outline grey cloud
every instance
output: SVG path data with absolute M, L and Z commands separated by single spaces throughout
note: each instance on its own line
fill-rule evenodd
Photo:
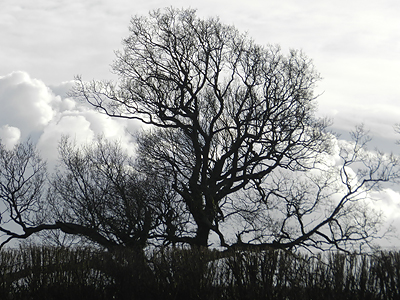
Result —
M 64 99 L 68 97 L 68 92 L 70 91 L 74 84 L 74 81 L 66 81 L 59 84 L 52 84 L 48 85 L 48 86 L 54 94 L 59 96 Z

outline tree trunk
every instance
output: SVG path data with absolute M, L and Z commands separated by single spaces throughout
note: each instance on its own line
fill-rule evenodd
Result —
M 210 227 L 204 222 L 198 222 L 197 225 L 198 225 L 196 233 L 196 236 L 194 240 L 194 246 L 199 247 L 208 247 L 208 240 L 210 232 Z

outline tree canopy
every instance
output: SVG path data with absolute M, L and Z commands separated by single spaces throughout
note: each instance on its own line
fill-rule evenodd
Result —
M 299 51 L 292 51 L 285 57 L 276 46 L 263 47 L 256 44 L 245 35 L 239 33 L 234 27 L 221 24 L 218 19 L 202 20 L 196 17 L 194 10 L 168 10 L 152 12 L 148 18 L 138 17 L 132 18 L 129 37 L 124 40 L 124 50 L 118 53 L 112 69 L 119 75 L 120 83 L 98 82 L 78 85 L 75 90 L 75 96 L 83 97 L 93 105 L 111 116 L 135 119 L 154 125 L 160 129 L 142 135 L 139 141 L 139 150 L 148 163 L 147 167 L 172 178 L 174 187 L 185 203 L 197 226 L 197 231 L 192 243 L 207 246 L 210 229 L 219 234 L 218 222 L 225 217 L 220 206 L 230 194 L 257 184 L 277 168 L 295 169 L 305 169 L 311 166 L 319 153 L 328 150 L 327 139 L 324 134 L 325 122 L 315 118 L 313 88 L 319 77 L 309 59 Z

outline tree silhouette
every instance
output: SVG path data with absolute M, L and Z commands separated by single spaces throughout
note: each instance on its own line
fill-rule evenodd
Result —
M 137 172 L 134 161 L 121 149 L 118 143 L 113 143 L 100 138 L 91 144 L 79 147 L 64 137 L 59 145 L 60 164 L 57 170 L 52 176 L 46 172 L 46 166 L 36 151 L 32 143 L 24 143 L 17 145 L 14 149 L 8 150 L 0 143 L 0 197 L 2 204 L 0 230 L 5 238 L 1 247 L 13 239 L 23 239 L 45 230 L 60 230 L 64 233 L 82 237 L 86 240 L 109 249 L 120 247 L 143 249 L 150 238 L 154 239 L 166 230 L 163 229 L 164 217 L 172 210 L 169 204 L 174 195 L 165 183 Z M 179 226 L 177 215 L 169 213 L 168 220 L 171 225 Z
M 322 241 L 337 245 L 353 239 L 353 234 L 343 229 L 338 217 L 351 213 L 344 208 L 354 196 L 354 191 L 367 190 L 371 184 L 392 179 L 392 168 L 380 173 L 378 169 L 396 165 L 394 158 L 383 160 L 381 154 L 373 157 L 380 162 L 376 170 L 372 165 L 376 163 L 360 157 L 359 144 L 365 133 L 361 131 L 354 135 L 356 147 L 350 157 L 342 157 L 343 167 L 340 171 L 330 167 L 327 176 L 326 169 L 318 180 L 306 175 L 322 165 L 325 154 L 332 150 L 332 135 L 325 131 L 328 121 L 314 117 L 315 107 L 314 85 L 319 78 L 310 60 L 302 52 L 292 50 L 285 56 L 277 46 L 260 46 L 231 26 L 224 25 L 214 18 L 204 20 L 197 17 L 193 9 L 170 9 L 152 11 L 148 17 L 132 17 L 129 35 L 123 42 L 124 47 L 113 64 L 113 71 L 120 77 L 117 83 L 102 81 L 83 82 L 79 77 L 72 95 L 87 101 L 100 111 L 112 117 L 134 119 L 153 125 L 153 129 L 143 132 L 138 139 L 140 160 L 143 171 L 170 178 L 173 187 L 180 196 L 195 227 L 195 235 L 175 236 L 175 241 L 181 241 L 200 246 L 208 246 L 210 232 L 217 233 L 222 246 L 244 245 L 242 238 L 246 234 L 249 247 L 255 242 L 262 247 L 289 248 L 311 241 L 317 247 Z M 321 191 L 332 186 L 333 180 L 339 180 L 348 190 L 337 187 L 330 190 L 329 195 L 345 193 L 341 201 L 324 204 L 335 208 L 323 214 L 316 224 L 305 219 L 320 209 L 322 199 L 330 198 Z M 237 233 L 237 243 L 228 243 L 220 229 L 220 224 L 226 221 L 228 216 L 238 218 L 245 224 Z M 350 179 L 347 169 L 361 158 L 371 177 L 358 182 L 359 178 Z M 279 174 L 299 183 L 290 185 Z M 278 219 L 274 220 L 272 212 L 278 213 Z
M 206 247 L 211 230 L 220 235 L 222 244 L 223 240 L 218 228 L 218 222 L 224 218 L 221 205 L 228 196 L 258 183 L 278 168 L 297 170 L 310 168 L 320 153 L 329 150 L 324 130 L 327 124 L 324 120 L 317 120 L 313 115 L 315 104 L 312 89 L 319 76 L 314 70 L 311 61 L 300 52 L 292 51 L 285 57 L 276 46 L 261 47 L 246 36 L 239 33 L 234 27 L 221 24 L 218 19 L 200 20 L 193 10 L 166 9 L 152 12 L 148 18 L 134 17 L 131 22 L 129 37 L 124 40 L 124 50 L 118 53 L 113 69 L 120 77 L 119 83 L 104 82 L 78 83 L 72 95 L 84 98 L 95 107 L 113 117 L 137 119 L 160 128 L 144 135 L 139 139 L 140 151 L 150 167 L 158 173 L 173 177 L 173 186 L 185 203 L 197 227 L 192 243 Z
M 369 137 L 361 126 L 352 133 L 353 142 L 342 143 L 326 130 L 329 121 L 315 117 L 316 98 L 312 90 L 320 77 L 310 60 L 300 51 L 292 50 L 286 55 L 276 46 L 261 46 L 231 26 L 224 25 L 217 18 L 199 19 L 193 9 L 168 9 L 152 11 L 148 17 L 132 17 L 129 36 L 123 41 L 124 49 L 116 54 L 113 70 L 119 77 L 118 82 L 104 81 L 84 82 L 79 76 L 71 96 L 88 102 L 98 110 L 112 117 L 139 120 L 150 126 L 137 135 L 135 172 L 125 168 L 127 158 L 109 144 L 97 144 L 91 151 L 74 149 L 64 143 L 59 152 L 66 171 L 57 173 L 53 179 L 50 200 L 54 207 L 66 209 L 53 212 L 59 220 L 45 228 L 59 228 L 67 233 L 83 235 L 100 244 L 139 245 L 143 248 L 149 240 L 161 239 L 162 243 L 184 243 L 199 247 L 209 247 L 211 234 L 216 234 L 221 246 L 230 249 L 278 248 L 283 249 L 306 247 L 347 249 L 350 245 L 368 243 L 377 235 L 382 218 L 368 206 L 369 192 L 379 190 L 384 182 L 392 182 L 399 177 L 397 157 L 366 149 Z

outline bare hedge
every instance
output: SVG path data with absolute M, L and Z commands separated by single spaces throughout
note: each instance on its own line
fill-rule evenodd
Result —
M 236 251 L 222 256 L 220 252 L 204 250 L 164 249 L 147 253 L 124 250 L 106 252 L 89 248 L 71 248 L 26 247 L 18 249 L 5 249 L 0 252 L 0 299 L 158 299 L 325 299 L 400 299 L 400 252 L 377 252 L 372 255 L 360 255 L 328 252 L 315 256 L 295 254 L 279 251 L 247 252 Z

